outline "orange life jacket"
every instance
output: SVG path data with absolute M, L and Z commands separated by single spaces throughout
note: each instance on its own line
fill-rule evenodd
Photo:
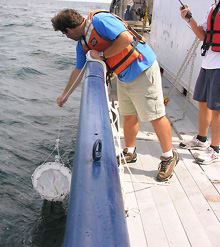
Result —
M 120 74 L 123 70 L 127 68 L 132 62 L 138 58 L 141 60 L 143 59 L 141 54 L 135 48 L 138 42 L 140 42 L 145 43 L 145 39 L 134 30 L 130 28 L 126 22 L 115 14 L 111 13 L 124 23 L 129 32 L 133 35 L 137 42 L 136 41 L 134 45 L 131 44 L 126 47 L 123 51 L 109 58 L 107 58 L 105 62 L 110 73 L 115 72 L 116 74 Z M 83 48 L 87 53 L 89 51 L 87 50 L 92 50 L 103 51 L 111 45 L 113 41 L 111 40 L 106 40 L 101 37 L 97 32 L 94 27 L 92 21 L 92 17 L 96 14 L 103 12 L 107 13 L 111 12 L 98 10 L 90 13 L 87 18 L 86 22 L 85 31 L 85 35 L 81 41 Z
M 204 56 L 206 52 L 209 48 L 211 45 L 211 50 L 216 52 L 220 52 L 220 10 L 219 12 L 220 5 L 220 1 L 216 7 L 217 8 L 212 8 L 209 14 L 207 21 L 207 29 L 205 38 L 203 43 L 202 48 L 204 50 L 202 54 Z

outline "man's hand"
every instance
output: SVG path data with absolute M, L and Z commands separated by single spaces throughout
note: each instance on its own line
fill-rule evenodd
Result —
M 57 105 L 61 107 L 65 104 L 64 103 L 68 100 L 68 97 L 67 97 L 64 99 L 63 100 L 64 96 L 62 95 L 58 97 L 56 101 L 57 101 Z
M 100 52 L 95 50 L 91 50 L 90 52 L 90 56 L 94 59 L 95 59 L 103 61 L 103 60 L 99 55 Z

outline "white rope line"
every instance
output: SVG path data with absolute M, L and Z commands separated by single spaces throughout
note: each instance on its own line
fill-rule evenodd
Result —
M 104 61 L 99 60 L 95 59 L 92 58 L 90 54 L 91 51 L 88 51 L 86 55 L 86 61 L 84 65 L 79 74 L 71 86 L 68 91 L 63 98 L 62 101 L 64 101 L 67 96 L 71 91 L 74 86 L 77 82 L 80 77 L 84 72 L 88 62 L 91 61 L 96 61 L 102 64 L 103 66 L 104 71 L 104 75 L 106 75 L 106 67 Z
M 63 115 L 63 108 L 61 108 L 61 113 L 59 123 L 58 137 L 57 139 L 59 140 L 60 138 L 61 127 L 61 123 Z
M 87 60 L 80 72 L 79 74 L 71 86 L 67 92 L 64 96 L 62 100 L 63 102 L 65 99 L 71 91 L 72 89 L 75 85 L 78 80 L 82 74 L 83 73 L 84 73 L 88 60 Z
M 55 146 L 53 150 L 48 156 L 43 163 L 44 165 L 47 161 L 52 155 L 56 150 L 57 152 L 57 154 L 59 158 L 60 158 L 62 163 L 64 164 L 63 160 L 60 154 L 59 148 L 60 136 L 61 127 L 62 113 L 59 120 L 58 139 L 57 137 L 56 142 Z M 63 109 L 62 110 L 63 112 Z
M 43 163 L 44 165 L 47 161 L 52 155 L 55 151 L 56 150 L 56 146 L 53 150 L 48 156 Z

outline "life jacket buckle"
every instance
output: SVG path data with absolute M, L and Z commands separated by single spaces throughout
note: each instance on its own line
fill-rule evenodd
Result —
M 112 89 L 111 79 L 113 76 L 113 71 L 110 69 L 109 69 L 106 74 L 106 85 L 109 86 L 109 84 Z

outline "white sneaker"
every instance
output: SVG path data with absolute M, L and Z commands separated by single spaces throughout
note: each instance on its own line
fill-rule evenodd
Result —
M 200 150 L 207 150 L 208 146 L 209 146 L 208 141 L 204 142 L 199 141 L 197 138 L 197 136 L 194 136 L 192 140 L 190 141 L 184 141 L 179 144 L 180 147 L 185 149 Z
M 200 155 L 198 155 L 194 156 L 197 163 L 201 165 L 205 165 L 220 161 L 220 154 L 214 151 L 214 149 L 209 146 L 204 154 Z

